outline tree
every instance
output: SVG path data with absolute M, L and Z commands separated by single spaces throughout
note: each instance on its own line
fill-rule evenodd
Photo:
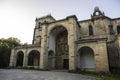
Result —
M 16 46 L 20 46 L 21 44 L 20 45 L 20 40 L 16 38 L 11 37 L 7 39 L 1 38 L 0 41 L 0 68 L 8 67 L 9 65 L 10 58 L 11 48 Z

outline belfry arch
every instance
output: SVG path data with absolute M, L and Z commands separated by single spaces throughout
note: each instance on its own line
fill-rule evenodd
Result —
M 83 48 L 82 46 L 79 50 L 79 58 L 78 56 L 79 60 L 79 67 L 81 70 L 85 70 L 89 71 L 93 70 L 94 72 L 95 66 L 95 61 L 94 56 L 94 52 L 92 48 L 85 46 Z
M 24 53 L 21 51 L 20 50 L 17 54 L 17 59 L 16 66 L 19 67 L 23 67 L 23 63 Z
M 69 67 L 69 58 L 68 43 L 68 32 L 66 28 L 62 26 L 56 26 L 56 27 L 52 29 L 49 35 L 49 50 L 51 50 L 55 52 L 55 59 L 54 64 L 55 62 L 55 67 L 53 68 L 58 69 L 68 69 Z

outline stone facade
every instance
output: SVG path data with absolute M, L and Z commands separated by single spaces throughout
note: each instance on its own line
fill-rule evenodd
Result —
M 104 12 L 101 12 L 97 6 L 94 10 L 93 14 L 91 15 L 91 19 L 86 20 L 78 21 L 76 16 L 75 15 L 69 16 L 64 19 L 60 20 L 56 20 L 50 15 L 44 16 L 40 18 L 36 18 L 36 23 L 34 31 L 33 40 L 32 45 L 23 46 L 19 46 L 12 49 L 10 62 L 10 66 L 33 67 L 35 67 L 43 69 L 62 69 L 77 70 L 77 69 L 89 71 L 101 72 L 105 72 L 114 71 L 120 69 L 120 35 L 119 37 L 120 29 L 120 18 L 118 18 L 112 19 L 106 16 L 105 16 Z

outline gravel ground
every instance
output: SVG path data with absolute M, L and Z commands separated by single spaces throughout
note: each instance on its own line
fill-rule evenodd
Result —
M 13 69 L 0 69 L 0 80 L 96 80 L 95 77 L 81 75 L 79 74 L 69 73 L 65 72 L 51 71 L 43 71 L 31 70 L 27 70 Z

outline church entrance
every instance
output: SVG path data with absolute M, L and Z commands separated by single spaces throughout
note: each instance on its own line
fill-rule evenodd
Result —
M 50 50 L 53 50 L 55 54 L 55 62 L 54 60 L 55 64 L 53 65 L 55 65 L 55 69 L 68 69 L 69 67 L 69 60 L 68 56 L 69 58 L 68 49 L 68 33 L 66 29 L 62 26 L 57 26 L 59 27 L 55 27 L 51 32 L 49 40 L 49 46 Z

